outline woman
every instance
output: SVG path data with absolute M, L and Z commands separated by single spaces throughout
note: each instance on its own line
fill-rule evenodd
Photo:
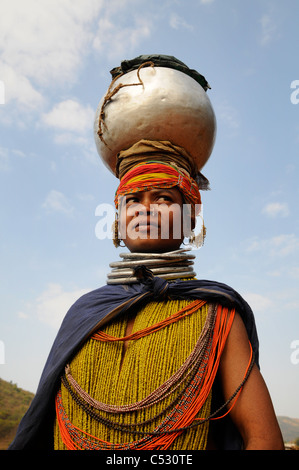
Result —
M 201 203 L 200 189 L 207 185 L 187 149 L 167 140 L 155 140 L 138 140 L 135 135 L 133 144 L 118 152 L 117 162 L 113 162 L 120 180 L 115 199 L 118 216 L 116 226 L 116 246 L 122 241 L 131 252 L 112 268 L 107 285 L 80 298 L 71 308 L 65 317 L 46 364 L 35 399 L 21 423 L 11 449 L 91 449 L 95 450 L 210 449 L 283 449 L 283 443 L 269 394 L 258 367 L 258 342 L 253 315 L 248 305 L 232 288 L 216 282 L 196 280 L 192 265 L 193 256 L 180 249 L 186 235 L 194 242 L 197 237 L 192 233 Z M 104 113 L 102 104 L 99 121 L 103 123 Z M 101 129 L 100 137 L 105 140 Z

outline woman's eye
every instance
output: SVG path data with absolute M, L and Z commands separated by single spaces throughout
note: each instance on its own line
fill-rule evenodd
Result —
M 131 196 L 133 197 L 127 197 L 126 200 L 126 205 L 130 204 L 135 203 L 135 204 L 139 202 L 137 197 Z
M 172 201 L 172 198 L 170 196 L 166 195 L 162 195 L 158 197 L 158 202 L 162 201 L 163 202 L 167 202 Z

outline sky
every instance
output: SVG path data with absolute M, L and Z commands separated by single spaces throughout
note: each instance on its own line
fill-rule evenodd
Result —
M 298 195 L 299 108 L 298 29 L 299 5 L 297 0 L 110 0 L 0 0 L 0 346 L 0 377 L 35 393 L 45 361 L 66 311 L 79 296 L 105 284 L 110 263 L 119 259 L 122 248 L 115 249 L 110 238 L 98 239 L 96 228 L 99 218 L 98 205 L 112 203 L 118 180 L 102 164 L 94 143 L 93 124 L 96 108 L 111 82 L 110 70 L 122 61 L 144 54 L 168 54 L 176 57 L 205 76 L 212 88 L 208 92 L 217 120 L 217 135 L 213 153 L 202 171 L 211 183 L 211 190 L 202 194 L 207 235 L 204 246 L 196 251 L 195 270 L 199 279 L 211 279 L 231 285 L 248 301 L 254 312 L 259 336 L 261 371 L 269 389 L 277 414 L 299 419 L 299 246 Z

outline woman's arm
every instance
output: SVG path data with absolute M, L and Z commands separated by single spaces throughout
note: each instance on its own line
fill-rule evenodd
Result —
M 257 366 L 255 364 L 243 388 L 235 405 L 229 414 L 237 427 L 243 439 L 245 450 L 283 450 L 284 446 L 281 433 L 267 387 Z M 232 327 L 223 352 L 220 364 L 220 375 L 225 401 L 231 396 L 243 380 L 250 357 L 250 347 L 246 329 L 240 316 L 236 314 Z

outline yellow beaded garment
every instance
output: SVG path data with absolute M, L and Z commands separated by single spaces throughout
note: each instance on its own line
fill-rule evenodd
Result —
M 211 389 L 217 366 L 217 361 L 209 362 L 209 350 L 203 348 L 199 340 L 203 335 L 212 306 L 197 300 L 199 307 L 172 322 L 129 342 L 127 351 L 123 355 L 124 341 L 106 341 L 90 338 L 72 360 L 62 381 L 56 402 L 57 415 L 54 427 L 54 448 L 58 450 L 77 449 L 176 449 L 206 449 L 209 425 L 207 418 L 211 412 Z M 180 403 L 184 403 L 184 397 L 187 392 L 193 396 L 203 384 L 193 381 L 201 366 L 193 367 L 190 359 L 194 351 L 203 356 L 209 370 L 205 395 L 200 406 L 190 421 L 199 425 L 186 427 L 183 431 L 163 434 L 162 430 L 168 429 L 167 419 L 185 414 L 184 407 L 189 413 L 195 406 L 186 404 L 180 409 Z M 132 333 L 142 331 L 176 315 L 180 311 L 192 303 L 187 300 L 151 302 L 139 310 L 136 316 Z M 104 326 L 102 333 L 114 338 L 124 337 L 130 313 Z M 232 320 L 227 321 L 228 316 L 222 323 L 220 337 L 226 337 Z M 210 322 L 211 330 L 206 330 L 205 336 L 209 336 L 211 331 L 215 329 L 215 314 Z M 178 380 L 179 372 L 189 360 L 191 365 Z M 114 413 L 108 412 L 103 404 L 109 405 L 113 410 L 120 406 L 121 412 Z M 162 393 L 161 384 L 170 384 L 169 388 Z M 221 352 L 225 339 L 215 347 Z M 161 429 L 157 437 L 147 433 Z M 137 404 L 127 411 L 123 405 Z M 182 424 L 172 424 L 172 428 L 181 428 Z M 147 404 L 144 401 L 145 397 L 151 397 Z M 176 406 L 177 411 L 175 415 L 171 415 Z M 166 427 L 160 428 L 161 423 L 166 423 Z M 158 389 L 160 394 L 154 395 Z M 194 403 L 198 403 L 197 397 Z

